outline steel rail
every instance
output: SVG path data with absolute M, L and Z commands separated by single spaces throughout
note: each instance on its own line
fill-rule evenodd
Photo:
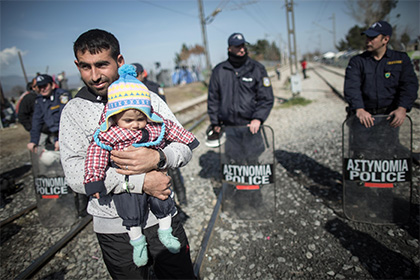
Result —
M 28 213 L 37 208 L 37 207 L 36 203 L 35 203 L 11 216 L 12 217 L 7 218 L 4 220 L 0 222 L 0 227 L 2 227 L 10 223 L 24 215 Z
M 31 265 L 28 267 L 15 278 L 16 280 L 23 279 L 27 279 L 29 278 L 42 267 L 46 264 L 49 259 L 53 256 L 62 248 L 88 224 L 92 221 L 92 216 L 89 215 L 85 217 L 74 227 L 62 238 L 42 255 L 33 261 Z
M 328 82 L 328 80 L 321 75 L 318 71 L 313 68 L 312 71 L 322 79 L 332 90 L 342 101 L 346 102 L 346 101 L 342 92 L 336 89 L 332 84 Z
M 194 273 L 197 278 L 200 278 L 199 274 L 204 257 L 205 254 L 207 250 L 207 247 L 211 238 L 213 231 L 213 229 L 221 208 L 221 204 L 223 199 L 223 193 L 226 187 L 226 183 L 223 183 L 220 192 L 218 196 L 217 202 L 215 206 L 205 233 L 200 248 L 199 252 L 194 263 Z
M 184 126 L 189 123 L 193 121 L 196 120 L 194 123 L 186 129 L 190 131 L 191 131 L 201 124 L 208 116 L 207 117 L 207 112 L 205 112 L 199 115 L 199 116 L 195 117 L 192 119 L 184 123 L 183 126 Z M 196 119 L 199 117 L 201 117 L 197 120 Z
M 200 105 L 207 102 L 207 98 L 206 100 L 199 100 L 195 103 L 183 108 L 177 109 L 179 110 L 172 112 L 175 114 L 183 113 L 184 112 L 189 110 L 193 107 Z
M 323 65 L 319 65 L 320 67 L 321 68 L 331 73 L 338 75 L 338 76 L 345 77 L 345 75 L 343 74 L 328 68 Z

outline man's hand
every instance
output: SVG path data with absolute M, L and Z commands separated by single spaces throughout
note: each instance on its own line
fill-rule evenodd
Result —
M 250 132 L 253 134 L 257 133 L 260 127 L 261 123 L 261 121 L 257 119 L 253 119 L 250 123 L 250 124 L 246 125 L 250 128 Z
M 365 110 L 361 108 L 360 108 L 356 110 L 356 115 L 359 119 L 360 123 L 364 125 L 364 126 L 368 128 L 373 126 L 374 124 L 374 119 L 371 115 L 370 113 Z
M 136 148 L 131 146 L 123 151 L 111 150 L 111 159 L 114 163 L 122 169 L 116 169 L 117 172 L 121 174 L 128 175 L 143 174 L 155 169 L 159 161 L 159 153 L 157 150 L 143 147 Z
M 27 144 L 27 148 L 32 152 L 36 153 L 37 151 L 37 147 L 36 149 L 37 145 L 34 143 L 31 142 Z
M 56 141 L 55 144 L 55 149 L 53 150 L 58 151 L 59 151 L 59 141 Z
M 402 107 L 398 107 L 398 108 L 390 113 L 388 118 L 386 119 L 388 120 L 394 117 L 394 118 L 390 124 L 393 127 L 398 127 L 402 125 L 406 117 L 406 109 Z
M 162 200 L 166 200 L 169 196 L 171 193 L 170 189 L 169 189 L 171 185 L 171 177 L 167 175 L 163 172 L 153 170 L 147 173 L 146 173 L 143 186 L 143 192 Z

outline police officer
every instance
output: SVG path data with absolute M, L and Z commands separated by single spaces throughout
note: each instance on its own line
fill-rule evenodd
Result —
M 398 127 L 402 125 L 406 116 L 406 112 L 410 111 L 417 97 L 418 85 L 418 81 L 409 58 L 406 53 L 401 52 L 388 49 L 388 45 L 392 32 L 392 27 L 388 22 L 382 21 L 378 21 L 361 34 L 366 34 L 366 52 L 351 58 L 346 70 L 344 89 L 344 94 L 346 99 L 349 104 L 349 110 L 351 114 L 356 114 L 361 124 L 368 128 L 374 125 L 374 119 L 371 115 L 384 114 L 389 115 L 388 119 L 394 118 L 390 124 L 394 127 Z
M 162 100 L 166 102 L 166 97 L 165 97 L 163 88 L 161 87 L 156 83 L 147 79 L 147 73 L 144 69 L 142 65 L 138 63 L 132 63 L 132 65 L 136 68 L 137 78 L 140 81 L 144 84 L 145 84 L 148 89 L 153 92 L 157 94 L 158 94 L 158 96 L 162 98 Z
M 34 111 L 32 119 L 32 127 L 30 131 L 30 143 L 27 144 L 28 149 L 33 152 L 36 152 L 36 146 L 39 144 L 46 145 L 49 141 L 55 151 L 59 151 L 58 137 L 59 123 L 62 110 L 67 102 L 71 99 L 71 94 L 67 91 L 59 88 L 55 88 L 53 80 L 51 76 L 43 74 L 36 77 L 36 84 L 39 94 L 36 98 L 34 107 Z M 45 125 L 49 129 L 48 134 L 45 140 L 47 143 L 40 143 L 41 133 Z
M 209 84 L 208 97 L 208 113 L 213 130 L 212 135 L 216 137 L 220 132 L 222 125 L 236 126 L 243 125 L 247 125 L 252 134 L 257 133 L 261 125 L 268 117 L 274 102 L 274 98 L 271 83 L 266 70 L 263 65 L 249 57 L 247 51 L 245 37 L 240 33 L 233 33 L 228 39 L 228 59 L 220 63 L 213 69 Z

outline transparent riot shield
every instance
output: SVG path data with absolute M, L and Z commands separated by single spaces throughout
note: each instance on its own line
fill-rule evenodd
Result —
M 233 127 L 225 127 L 225 132 L 226 140 L 220 147 L 223 198 L 222 203 L 222 211 L 234 219 L 243 220 L 272 220 L 275 212 L 275 200 L 276 196 L 275 179 L 274 135 L 273 130 L 268 126 L 261 126 L 260 130 L 255 135 L 250 133 L 249 127 L 243 126 L 237 126 Z
M 66 183 L 64 172 L 61 165 L 59 151 L 46 150 L 43 146 L 38 146 L 36 154 L 31 152 L 30 151 L 31 157 L 35 191 L 37 203 L 37 208 L 39 219 L 42 225 L 49 228 L 56 227 L 65 227 L 73 225 L 78 220 L 78 212 L 76 202 L 76 195 Z
M 391 120 L 387 120 L 388 116 L 384 115 L 374 115 L 374 126 L 369 128 L 362 125 L 356 116 L 349 117 L 343 124 L 343 207 L 346 217 L 352 220 L 376 224 L 402 224 L 408 221 L 410 213 L 412 159 L 411 153 L 412 141 L 412 122 L 408 116 L 401 127 L 395 128 L 390 126 Z

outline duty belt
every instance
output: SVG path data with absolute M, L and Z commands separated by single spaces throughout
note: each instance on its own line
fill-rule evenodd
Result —
M 386 114 L 390 112 L 389 107 L 384 107 L 382 108 L 370 108 L 364 109 L 368 112 L 373 115 L 375 115 Z

